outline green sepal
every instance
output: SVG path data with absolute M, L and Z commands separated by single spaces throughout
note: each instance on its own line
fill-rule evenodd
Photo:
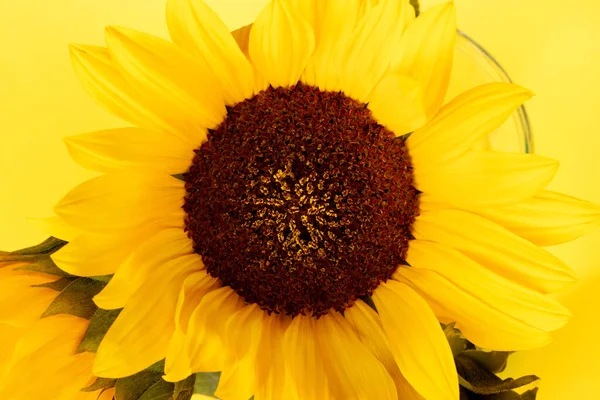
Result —
M 461 355 L 468 357 L 472 359 L 482 366 L 488 371 L 496 374 L 502 372 L 506 368 L 508 357 L 512 352 L 500 351 L 493 351 L 471 350 L 464 350 Z
M 480 364 L 471 358 L 461 354 L 455 358 L 460 385 L 472 392 L 476 394 L 485 395 L 494 395 L 504 392 L 508 392 L 512 390 L 529 384 L 540 379 L 536 376 L 532 375 L 521 377 L 517 379 L 508 378 L 503 380 L 491 372 L 487 370 Z
M 489 396 L 483 396 L 479 397 L 482 399 L 489 400 L 522 400 L 522 397 L 517 392 L 511 391 L 507 391 L 509 392 L 504 392 L 497 394 Z
M 101 291 L 105 284 L 89 278 L 77 278 L 66 287 L 51 303 L 41 316 L 42 318 L 60 314 L 68 314 L 87 319 L 91 318 L 98 308 L 94 303 L 92 298 Z
M 167 382 L 162 379 L 160 379 L 146 390 L 137 400 L 173 400 L 174 389 L 175 383 Z
M 476 346 L 465 338 L 463 336 L 459 329 L 455 328 L 455 323 L 443 324 L 440 324 L 451 348 L 457 369 L 460 387 L 460 400 L 536 400 L 537 387 L 520 395 L 512 390 L 537 381 L 538 377 L 532 375 L 514 379 L 510 378 L 503 380 L 495 375 L 505 369 L 508 357 L 513 352 L 499 351 L 487 351 Z
M 146 371 L 156 372 L 162 374 L 160 375 L 164 374 L 165 364 L 165 359 L 163 359 L 145 369 L 147 370 Z
M 419 0 L 410 0 L 410 4 L 414 9 L 416 18 L 417 17 L 420 15 L 420 7 Z
M 537 394 L 539 388 L 535 387 L 535 388 L 529 390 L 521 394 L 521 400 L 536 400 Z
M 460 400 L 536 400 L 538 388 L 534 388 L 525 392 L 522 394 L 518 394 L 517 392 L 513 391 L 502 392 L 502 393 L 491 395 L 481 395 L 475 394 L 461 387 L 460 396 Z
M 214 396 L 216 390 L 220 379 L 221 372 L 207 372 L 203 373 L 196 373 L 194 388 L 194 394 L 200 394 L 210 396 Z
M 467 339 L 463 338 L 459 330 L 455 329 L 455 323 L 453 322 L 447 325 L 442 324 L 443 331 L 450 346 L 453 356 L 456 357 L 461 353 L 467 349 Z
M 173 394 L 173 400 L 190 400 L 194 392 L 194 388 L 196 377 L 194 373 L 187 378 L 181 381 L 175 383 Z
M 144 370 L 128 377 L 118 379 L 115 386 L 115 400 L 137 400 L 153 385 L 161 380 L 161 373 Z
M 83 338 L 78 347 L 76 353 L 86 352 L 96 352 L 107 331 L 114 322 L 120 313 L 122 309 L 106 310 L 98 308 L 92 317 Z
M 110 281 L 113 276 L 114 275 L 104 275 L 100 276 L 90 276 L 89 278 L 103 283 L 107 283 Z
M 71 275 L 66 272 L 61 270 L 52 260 L 49 256 L 68 243 L 56 238 L 50 237 L 38 245 L 19 250 L 8 252 L 0 251 L 0 264 L 5 263 L 26 263 L 20 266 L 15 270 L 23 270 L 42 273 L 62 277 L 70 277 Z
M 97 377 L 95 381 L 90 385 L 84 388 L 80 389 L 80 391 L 87 392 L 93 392 L 101 389 L 110 388 L 115 386 L 117 380 L 115 379 Z
M 62 247 L 67 244 L 67 242 L 54 237 L 50 237 L 43 242 L 37 245 L 22 249 L 10 252 L 0 252 L 0 261 L 4 255 L 18 256 L 20 255 L 24 256 L 31 255 L 40 255 L 44 254 L 47 255 L 51 254 L 55 252 Z
M 64 277 L 73 277 L 70 274 L 60 269 L 49 256 L 43 255 L 45 256 L 37 256 L 38 258 L 34 261 L 28 262 L 28 264 L 19 267 L 15 270 L 22 270 L 41 273 L 55 276 Z
M 37 285 L 33 285 L 30 287 L 37 287 L 41 288 L 42 287 L 51 289 L 56 291 L 61 292 L 75 280 L 77 278 L 64 277 L 60 278 L 60 279 L 42 284 Z

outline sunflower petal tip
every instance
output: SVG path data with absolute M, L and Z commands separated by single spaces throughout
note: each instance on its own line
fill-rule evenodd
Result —
M 535 94 L 532 90 L 521 86 L 515 85 L 519 88 L 518 89 L 519 94 L 525 98 L 524 101 L 528 100 L 536 95 Z
M 84 45 L 75 43 L 68 44 L 69 50 L 71 54 L 80 52 L 85 51 L 84 49 Z
M 66 136 L 61 139 L 66 146 L 68 147 L 72 146 L 76 141 L 77 143 L 77 139 L 74 137 L 78 135 L 69 135 L 71 136 Z
M 110 34 L 122 32 L 122 31 L 128 29 L 126 28 L 115 25 L 109 25 L 105 27 L 105 33 Z
M 105 27 L 105 39 L 108 44 L 114 41 L 119 41 L 124 39 L 130 37 L 134 30 L 130 28 L 120 26 L 110 25 Z
M 89 45 L 72 43 L 68 45 L 69 47 L 69 53 L 72 60 L 72 61 L 76 62 L 80 62 L 84 59 L 90 56 L 90 47 Z

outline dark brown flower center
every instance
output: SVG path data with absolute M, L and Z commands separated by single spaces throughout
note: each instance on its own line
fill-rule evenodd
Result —
M 186 229 L 209 273 L 231 287 L 249 303 L 256 303 L 266 311 L 295 315 L 303 313 L 321 316 L 331 309 L 342 311 L 360 297 L 368 295 L 403 262 L 410 236 L 410 227 L 418 211 L 418 193 L 413 187 L 412 170 L 405 143 L 375 121 L 366 106 L 340 93 L 327 92 L 299 83 L 296 87 L 269 89 L 228 109 L 227 117 L 217 129 L 209 132 L 208 141 L 198 149 L 189 171 L 184 175 L 187 193 L 184 208 L 187 214 Z

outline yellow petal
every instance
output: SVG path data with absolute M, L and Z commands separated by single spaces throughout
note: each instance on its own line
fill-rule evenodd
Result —
M 330 389 L 334 397 L 340 399 L 398 399 L 395 384 L 383 365 L 376 357 L 372 355 L 362 343 L 349 323 L 338 312 L 330 311 L 329 313 L 319 318 L 315 323 L 318 347 L 327 376 Z
M 480 150 L 472 150 L 460 157 L 442 164 L 437 164 L 433 161 L 422 160 L 417 164 L 413 158 L 415 188 L 425 193 L 445 201 L 456 207 L 488 207 L 513 204 L 529 199 L 544 188 L 552 179 L 558 168 L 558 162 L 552 159 L 531 154 L 504 153 Z
M 379 82 L 367 100 L 369 109 L 371 110 L 375 119 L 381 124 L 393 132 L 397 137 L 413 131 L 418 128 L 424 125 L 427 121 L 423 106 L 422 94 L 419 84 L 412 79 L 404 76 L 392 74 L 388 74 Z
M 178 301 L 178 305 L 176 311 L 176 325 L 185 333 L 187 332 L 190 318 L 193 312 L 205 295 L 221 287 L 219 281 L 211 276 L 204 270 L 195 273 L 187 278 L 180 293 L 180 297 Z M 198 257 L 198 263 L 202 263 L 201 257 Z
M 172 228 L 159 231 L 153 235 L 149 234 L 148 239 L 141 243 L 117 270 L 109 282 L 101 292 L 94 297 L 94 302 L 102 309 L 116 309 L 125 307 L 131 296 L 137 291 L 140 286 L 153 272 L 163 264 L 183 255 L 189 255 L 194 254 L 192 242 L 182 228 Z M 202 262 L 200 256 L 196 254 L 198 268 L 202 268 Z M 137 235 L 143 235 L 138 230 Z
M 422 13 L 414 22 L 409 25 L 393 53 L 396 58 L 392 62 L 391 70 L 397 73 L 408 76 L 420 82 L 423 90 L 426 114 L 430 117 L 434 115 L 442 104 L 447 90 L 453 59 L 456 30 L 456 15 L 453 3 L 449 2 L 431 8 Z
M 461 94 L 444 106 L 426 126 L 414 132 L 406 141 L 416 166 L 433 162 L 439 164 L 462 155 L 475 143 L 505 122 L 513 112 L 533 95 L 530 91 L 512 83 L 497 82 L 479 86 Z
M 316 333 L 314 319 L 308 316 L 299 315 L 294 317 L 285 334 L 284 338 L 283 349 L 286 363 L 293 386 L 297 394 L 299 399 L 325 399 L 329 398 L 329 389 L 323 363 L 316 339 Z
M 167 132 L 184 140 L 189 140 L 195 144 L 195 132 L 187 133 L 180 130 L 178 119 L 167 113 L 157 104 L 142 96 L 138 95 L 113 64 L 110 54 L 106 48 L 83 45 L 71 45 L 70 52 L 75 71 L 81 83 L 90 96 L 101 106 L 114 115 L 137 126 L 151 130 Z
M 17 342 L 9 368 L 0 388 L 0 398 L 9 400 L 34 399 L 40 398 L 41 393 L 45 399 L 62 399 L 65 394 L 75 396 L 81 388 L 86 386 L 91 377 L 91 367 L 94 356 L 92 353 L 84 353 L 74 354 L 88 325 L 88 321 L 69 315 L 58 315 L 39 320 L 22 335 Z
M 186 346 L 191 365 L 192 372 L 210 372 L 223 370 L 226 359 L 226 348 L 225 339 L 227 322 L 233 314 L 244 307 L 244 300 L 229 287 L 224 286 L 205 295 L 190 316 L 186 341 Z
M 363 17 L 373 8 L 377 6 L 380 2 L 380 0 L 360 0 L 360 10 L 359 12 L 361 17 Z
M 127 235 L 101 234 L 85 232 L 74 239 L 50 256 L 59 268 L 71 274 L 81 276 L 97 276 L 113 274 L 124 261 L 132 250 L 139 244 L 142 239 L 138 236 Z
M 383 0 L 376 6 L 371 8 L 359 22 L 347 40 L 346 52 L 342 56 L 344 61 L 340 73 L 340 86 L 345 94 L 364 103 L 377 84 L 388 70 L 398 48 L 398 44 L 405 28 L 405 15 L 410 7 L 408 1 L 388 0 Z
M 11 367 L 10 362 L 15 345 L 22 334 L 22 329 L 5 323 L 0 323 L 0 391 L 2 391 L 3 382 L 2 380 L 8 370 Z
M 92 393 L 78 392 L 86 395 L 85 399 L 83 397 L 80 399 L 75 399 L 77 400 L 113 400 L 115 397 L 115 388 L 109 388 L 108 390 L 102 391 L 98 394 L 96 394 L 100 392 L 90 392 Z M 62 400 L 72 400 L 71 399 L 64 399 L 59 399 Z
M 315 45 L 314 34 L 309 24 L 284 2 L 280 0 L 272 0 L 257 17 L 250 32 L 249 43 L 249 53 L 253 64 L 273 87 L 287 87 L 297 84 L 313 52 Z
M 497 310 L 536 328 L 548 331 L 555 330 L 565 325 L 571 316 L 570 312 L 555 300 L 543 295 L 536 291 L 522 286 L 491 271 L 451 247 L 442 244 L 421 240 L 412 240 L 409 244 L 409 248 L 406 260 L 413 267 L 435 271 L 450 281 L 456 286 Z M 462 225 L 465 230 L 469 229 L 463 221 Z M 506 249 L 510 248 L 506 242 Z
M 175 313 L 178 295 L 184 281 L 190 274 L 199 269 L 197 255 L 186 255 L 156 266 L 148 278 L 129 300 L 123 310 L 108 331 L 99 346 L 94 364 L 94 375 L 109 378 L 119 378 L 131 375 L 144 369 L 165 357 L 171 336 L 175 328 Z
M 423 400 L 423 397 L 418 394 L 406 380 L 400 371 L 392 354 L 389 342 L 384 332 L 379 315 L 374 310 L 361 300 L 357 300 L 352 306 L 344 311 L 344 316 L 356 332 L 359 338 L 364 345 L 384 366 L 396 385 L 398 399 L 405 400 Z
M 179 294 L 176 308 L 175 319 L 175 332 L 172 337 L 166 354 L 165 373 L 164 379 L 170 382 L 175 382 L 183 380 L 192 374 L 191 367 L 185 344 L 187 329 L 191 315 L 204 296 L 214 290 L 218 289 L 219 285 L 218 281 L 206 273 L 206 271 L 198 271 L 187 277 Z
M 458 400 L 459 396 L 458 378 L 451 350 L 435 316 L 425 301 L 413 290 L 404 283 L 389 281 L 380 285 L 374 292 L 373 299 L 381 319 L 384 331 L 389 340 L 394 357 L 403 375 L 415 390 L 426 399 L 449 399 Z
M 215 395 L 217 398 L 237 400 L 247 400 L 255 393 L 258 385 L 256 370 L 259 344 L 262 339 L 262 332 L 266 314 L 255 303 L 244 307 L 231 316 L 227 322 L 225 332 L 225 339 L 228 355 L 228 360 L 223 369 Z M 239 334 L 243 332 L 243 337 Z
M 423 211 L 413 224 L 413 234 L 415 238 L 444 244 L 455 248 L 486 268 L 521 285 L 546 293 L 556 291 L 575 281 L 575 275 L 567 265 L 559 259 L 548 252 L 512 233 L 501 226 L 480 216 L 459 210 Z
M 252 66 L 240 50 L 228 29 L 215 12 L 203 0 L 167 0 L 167 22 L 170 35 L 174 43 L 197 57 L 205 63 L 214 74 L 222 88 L 226 104 L 232 105 L 252 96 L 254 80 Z
M 39 318 L 47 307 L 58 294 L 58 292 L 48 288 L 32 288 L 33 285 L 39 285 L 57 280 L 57 277 L 20 270 L 13 270 L 13 266 L 5 266 L 0 269 L 0 323 L 7 324 L 16 327 L 26 327 L 30 325 Z
M 393 278 L 407 282 L 424 297 L 437 316 L 443 320 L 456 321 L 457 325 L 466 338 L 476 345 L 490 350 L 515 351 L 533 349 L 550 343 L 551 338 L 548 332 L 535 328 L 497 310 L 453 284 L 448 280 L 434 271 L 419 268 L 399 267 Z
M 340 70 L 345 62 L 344 57 L 348 44 L 348 40 L 361 16 L 361 5 L 360 0 L 330 0 L 319 4 L 318 18 L 315 24 L 315 31 L 318 35 L 313 55 L 306 66 L 306 69 L 302 77 L 302 81 L 310 85 L 317 86 L 322 90 L 333 91 L 338 91 L 342 89 L 340 85 Z
M 61 239 L 65 241 L 71 241 L 81 234 L 82 231 L 68 224 L 63 220 L 56 216 L 45 218 L 27 218 L 27 222 L 39 230 L 53 237 Z
M 83 167 L 94 171 L 105 172 L 133 168 L 152 170 L 167 174 L 178 174 L 186 172 L 191 164 L 194 156 L 194 148 L 191 144 L 165 132 L 144 130 L 137 128 L 118 128 L 71 136 L 64 138 L 67 148 L 72 159 Z
M 183 228 L 184 212 L 181 208 L 183 204 L 185 193 L 184 182 L 168 175 L 159 174 L 151 172 L 127 170 L 111 173 L 94 178 L 79 185 L 71 191 L 55 206 L 54 211 L 58 216 L 74 227 L 92 232 L 105 233 L 111 233 L 135 228 L 145 224 L 152 223 L 157 228 L 178 227 Z
M 495 208 L 477 208 L 472 211 L 503 226 L 512 232 L 540 246 L 549 246 L 571 241 L 600 226 L 600 205 L 558 193 L 549 191 L 541 191 L 532 198 L 514 205 Z
M 234 39 L 241 50 L 248 60 L 250 60 L 249 49 L 249 38 L 251 29 L 253 24 L 249 24 L 231 32 Z M 254 83 L 253 94 L 257 94 L 263 90 L 267 89 L 269 87 L 269 83 L 263 75 L 262 76 L 253 64 L 254 78 Z
M 283 0 L 289 8 L 294 10 L 298 15 L 306 21 L 313 30 L 315 35 L 315 40 L 319 39 L 318 38 L 318 29 L 320 28 L 319 19 L 319 15 L 322 4 L 320 4 L 319 0 Z
M 282 399 L 299 400 L 296 392 L 293 388 L 287 366 L 286 368 L 283 346 L 284 336 L 287 328 L 291 322 L 291 317 L 279 314 L 273 314 L 266 316 L 266 320 L 263 326 L 263 335 L 258 352 L 260 356 L 257 360 L 256 370 L 258 381 L 258 386 L 255 395 L 255 400 L 277 400 Z
M 118 69 L 140 96 L 147 97 L 156 107 L 160 107 L 164 113 L 177 120 L 177 127 L 194 139 L 192 144 L 198 146 L 206 140 L 204 128 L 215 128 L 222 120 L 226 113 L 222 90 L 209 68 L 186 54 L 168 41 L 127 28 L 107 27 L 106 32 L 106 41 L 113 61 Z
M 185 346 L 186 335 L 181 329 L 175 328 L 175 329 L 170 339 L 165 356 L 165 365 L 163 379 L 168 382 L 178 382 L 185 379 L 192 374 L 189 358 Z

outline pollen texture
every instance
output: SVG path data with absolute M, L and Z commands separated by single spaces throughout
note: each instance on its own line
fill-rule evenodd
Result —
M 410 227 L 418 212 L 418 191 L 414 189 L 411 163 L 404 141 L 375 121 L 366 105 L 337 92 L 326 92 L 310 86 L 299 84 L 289 88 L 270 88 L 230 108 L 225 119 L 217 129 L 209 131 L 207 142 L 197 149 L 190 169 L 184 176 L 187 192 L 185 200 L 186 230 L 209 273 L 233 289 L 249 303 L 255 303 L 268 312 L 284 313 L 294 316 L 301 313 L 318 317 L 333 309 L 341 312 L 358 298 L 369 295 L 403 263 L 410 237 Z

